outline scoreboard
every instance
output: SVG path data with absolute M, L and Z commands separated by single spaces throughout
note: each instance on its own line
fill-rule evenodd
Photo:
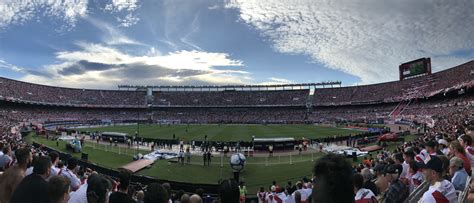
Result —
M 431 74 L 431 62 L 430 58 L 421 58 L 408 62 L 404 63 L 399 66 L 400 78 L 400 80 L 402 80 L 418 76 Z

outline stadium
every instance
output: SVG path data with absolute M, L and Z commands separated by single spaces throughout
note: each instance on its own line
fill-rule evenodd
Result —
M 116 0 L 98 1 L 64 1 L 0 2 L 0 80 L 0 203 L 121 203 L 291 203 L 474 202 L 474 61 L 471 19 L 472 2 L 437 4 L 422 3 L 407 6 L 396 3 L 350 4 L 304 1 L 196 1 L 184 3 L 177 1 Z
M 110 176 L 117 175 L 119 167 L 134 171 L 133 181 L 144 184 L 154 181 L 171 183 L 172 189 L 191 192 L 202 187 L 211 194 L 217 194 L 217 183 L 233 176 L 229 160 L 232 152 L 241 152 L 247 156 L 245 168 L 240 175 L 247 185 L 248 189 L 256 191 L 274 181 L 280 183 L 295 182 L 304 177 L 311 178 L 311 169 L 315 160 L 324 155 L 323 146 L 335 143 L 346 145 L 347 140 L 351 140 L 349 146 L 369 146 L 364 141 L 369 137 L 375 140 L 387 131 L 387 126 L 399 126 L 410 133 L 419 134 L 420 130 L 439 133 L 447 129 L 437 129 L 439 122 L 455 122 L 450 125 L 458 125 L 464 119 L 472 119 L 474 62 L 472 61 L 440 72 L 400 81 L 353 87 L 333 87 L 339 83 L 322 83 L 256 86 L 119 86 L 120 90 L 75 89 L 40 85 L 1 78 L 2 140 L 15 139 L 14 134 L 20 134 L 40 151 L 57 151 L 63 159 L 70 156 L 81 158 L 81 164 Z M 143 163 L 137 160 L 137 154 L 147 154 L 156 150 L 176 154 L 170 158 Z M 73 138 L 82 140 L 82 153 L 75 153 L 66 147 Z M 191 152 L 190 161 L 182 164 L 178 160 L 181 146 Z M 202 154 L 207 149 L 213 152 L 210 166 L 203 165 Z M 274 154 L 269 153 L 269 146 L 273 146 Z M 304 142 L 304 152 L 298 149 Z M 107 136 L 105 132 L 119 133 Z M 415 139 L 406 137 L 407 141 Z

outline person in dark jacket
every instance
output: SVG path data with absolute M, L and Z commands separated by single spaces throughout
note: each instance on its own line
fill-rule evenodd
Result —
M 398 164 L 392 164 L 386 167 L 386 174 L 385 176 L 390 184 L 388 189 L 383 198 L 385 203 L 401 203 L 405 201 L 405 200 L 409 195 L 409 189 L 406 185 L 401 182 L 399 178 L 401 173 L 403 169 L 402 165 Z

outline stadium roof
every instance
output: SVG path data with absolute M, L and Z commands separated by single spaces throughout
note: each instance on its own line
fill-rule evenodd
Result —
M 235 88 L 239 89 L 246 88 L 274 88 L 297 87 L 315 87 L 335 86 L 333 85 L 341 86 L 342 82 L 340 81 L 327 81 L 329 82 L 309 83 L 289 84 L 285 84 L 263 85 L 224 85 L 220 86 L 216 85 L 191 86 L 151 86 L 145 85 L 147 86 L 133 85 L 118 85 L 118 88 L 137 88 L 137 89 L 141 88 L 164 89 L 202 89 L 200 88 L 209 89 L 231 89 Z

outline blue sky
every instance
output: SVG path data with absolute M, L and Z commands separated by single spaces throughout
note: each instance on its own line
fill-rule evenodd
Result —
M 37 83 L 69 87 L 114 89 L 120 84 L 155 85 L 260 84 L 302 83 L 340 80 L 344 85 L 367 84 L 397 80 L 398 64 L 422 57 L 431 57 L 434 72 L 467 62 L 474 58 L 474 1 L 469 0 L 445 1 L 422 0 L 418 1 L 364 0 L 344 1 L 302 0 L 85 0 L 46 1 L 5 0 L 0 2 L 0 76 Z

